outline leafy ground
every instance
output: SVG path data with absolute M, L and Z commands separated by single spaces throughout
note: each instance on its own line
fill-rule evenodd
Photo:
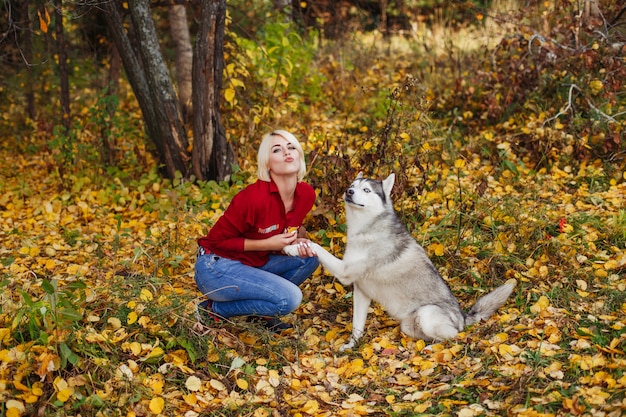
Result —
M 537 111 L 538 97 L 518 95 L 509 103 L 493 83 L 480 84 L 480 77 L 501 77 L 490 58 L 459 74 L 460 55 L 449 67 L 438 54 L 440 70 L 417 80 L 411 76 L 430 64 L 385 42 L 369 46 L 372 55 L 356 57 L 350 47 L 315 62 L 328 81 L 326 98 L 309 103 L 307 110 L 267 116 L 303 135 L 311 169 L 308 177 L 321 193 L 308 223 L 312 238 L 340 254 L 346 239 L 339 195 L 359 169 L 380 177 L 394 170 L 399 176 L 394 195 L 400 216 L 431 257 L 463 306 L 512 277 L 520 283 L 512 299 L 489 321 L 467 328 L 457 339 L 430 346 L 399 333 L 398 324 L 374 303 L 361 344 L 350 353 L 337 351 L 350 334 L 351 292 L 320 270 L 303 286 L 304 302 L 288 319 L 296 328 L 279 337 L 238 319 L 207 327 L 195 322 L 192 309 L 199 298 L 193 280 L 195 241 L 217 219 L 235 193 L 254 178 L 253 168 L 240 149 L 241 167 L 232 184 L 161 179 L 149 161 L 140 175 L 124 176 L 122 171 L 102 171 L 96 176 L 81 166 L 60 180 L 54 151 L 44 144 L 51 133 L 41 126 L 33 127 L 29 136 L 9 138 L 0 147 L 0 260 L 2 314 L 0 320 L 0 409 L 6 416 L 35 415 L 331 416 L 496 415 L 530 416 L 573 415 L 620 416 L 626 408 L 626 245 L 626 169 L 622 153 L 612 141 L 593 154 L 602 132 L 623 132 L 623 117 L 612 123 L 601 116 L 625 111 L 622 95 L 582 95 L 583 87 L 597 78 L 570 71 L 570 81 L 580 87 L 582 100 L 570 102 L 581 110 L 571 116 L 551 119 L 568 104 L 567 86 L 542 101 L 543 111 Z M 529 74 L 522 62 L 533 37 L 521 35 L 516 46 L 510 39 L 496 49 L 516 52 L 489 56 L 514 61 L 512 92 L 528 88 L 534 75 L 563 77 L 562 72 Z M 231 138 L 246 135 L 235 129 L 238 115 L 233 109 L 228 115 Z M 484 103 L 495 107 L 522 106 L 496 115 Z M 4 111 L 5 127 L 12 128 L 10 116 L 19 106 Z M 543 78 L 530 91 L 549 89 Z M 287 104 L 301 106 L 295 96 L 285 96 Z M 444 79 L 452 80 L 452 86 L 431 87 Z M 593 124 L 583 124 L 594 110 L 598 110 Z M 389 50 L 398 58 L 389 66 Z M 578 148 L 584 134 L 589 142 Z

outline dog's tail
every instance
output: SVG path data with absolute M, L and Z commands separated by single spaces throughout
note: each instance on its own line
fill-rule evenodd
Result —
M 504 304 L 514 289 L 517 283 L 516 279 L 509 279 L 506 283 L 480 298 L 474 305 L 467 314 L 465 318 L 465 324 L 468 325 L 487 319 L 496 312 L 496 310 Z

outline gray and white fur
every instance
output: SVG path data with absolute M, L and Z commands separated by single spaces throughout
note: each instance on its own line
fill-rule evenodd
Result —
M 344 194 L 347 228 L 347 241 L 343 259 L 337 258 L 316 243 L 311 244 L 313 252 L 317 255 L 322 265 L 344 285 L 353 285 L 353 328 L 351 340 L 340 349 L 351 349 L 363 334 L 370 302 L 374 300 L 381 304 L 390 315 L 400 321 L 401 330 L 409 336 L 428 341 L 443 340 L 453 338 L 468 325 L 487 319 L 507 300 L 516 285 L 516 281 L 512 279 L 479 299 L 468 312 L 464 313 L 450 289 L 428 257 L 423 248 L 418 244 L 398 218 L 390 197 L 395 177 L 394 173 L 382 181 L 364 178 L 361 172 Z M 285 247 L 284 252 L 292 256 L 298 256 L 297 244 Z

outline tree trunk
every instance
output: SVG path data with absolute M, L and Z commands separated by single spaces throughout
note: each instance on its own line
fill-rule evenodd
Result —
M 63 15 L 62 11 L 63 9 L 62 0 L 55 0 L 55 24 L 56 46 L 58 58 L 60 85 L 60 101 L 62 113 L 62 124 L 64 127 L 67 135 L 69 133 L 71 124 L 70 115 L 69 74 L 67 60 L 67 52 L 65 44 L 64 36 Z
M 132 28 L 138 36 L 137 48 L 141 56 L 141 62 L 137 56 L 125 30 L 123 20 L 117 7 L 117 2 L 109 1 L 103 4 L 106 9 L 106 20 L 115 44 L 120 54 L 124 68 L 140 106 L 148 134 L 155 144 L 160 161 L 164 166 L 168 178 L 175 178 L 177 170 L 186 178 L 189 173 L 188 139 L 181 118 L 178 103 L 161 54 L 153 21 L 150 12 L 148 0 L 135 0 L 128 3 L 132 19 Z
M 185 5 L 171 5 L 169 12 L 169 18 L 171 35 L 175 46 L 176 74 L 179 101 L 181 108 L 184 122 L 187 123 L 190 121 L 192 106 L 192 74 L 193 54 Z
M 224 30 L 226 10 L 226 0 L 208 0 L 202 2 L 199 28 L 195 45 L 193 68 L 193 121 L 194 143 L 192 154 L 193 172 L 198 180 L 225 180 L 232 172 L 231 164 L 234 160 L 234 153 L 226 138 L 219 111 L 219 103 L 224 63 L 223 48 Z
M 142 112 L 145 126 L 149 137 L 154 138 L 160 134 L 159 132 L 156 113 L 154 109 L 155 107 L 150 94 L 148 86 L 141 63 L 135 54 L 131 43 L 124 29 L 124 25 L 122 17 L 119 12 L 116 2 L 109 1 L 104 3 L 105 11 L 105 16 L 109 30 L 121 59 L 127 76 Z M 160 141 L 154 141 L 159 156 L 166 154 Z
M 107 98 L 106 103 L 106 110 L 109 117 L 101 129 L 100 133 L 103 146 L 103 162 L 109 166 L 114 166 L 117 159 L 117 148 L 115 139 L 110 133 L 113 126 L 112 122 L 116 109 L 112 102 L 112 98 L 118 96 L 119 88 L 119 79 L 121 71 L 121 58 L 118 50 L 114 43 L 109 45 L 109 57 L 110 63 L 106 93 Z
M 174 179 L 176 171 L 180 171 L 183 177 L 187 177 L 189 172 L 189 160 L 187 152 L 188 140 L 182 121 L 177 99 L 159 46 L 153 19 L 150 12 L 150 0 L 135 0 L 128 3 L 134 30 L 138 37 L 138 48 L 145 67 L 145 77 L 147 82 L 157 118 L 156 122 L 160 131 L 158 136 L 152 139 L 156 142 L 160 142 L 164 153 L 161 157 L 165 165 L 169 177 Z
M 27 71 L 26 77 L 27 81 L 25 88 L 26 92 L 25 93 L 27 104 L 28 115 L 34 121 L 36 117 L 35 97 L 34 90 L 34 77 L 32 67 L 33 52 L 32 51 L 32 22 L 29 13 L 30 0 L 24 0 L 21 7 L 20 18 L 25 22 L 24 39 L 24 58 Z

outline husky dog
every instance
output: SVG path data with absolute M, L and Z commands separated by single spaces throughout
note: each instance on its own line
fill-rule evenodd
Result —
M 454 338 L 466 326 L 488 318 L 508 299 L 516 284 L 516 280 L 512 279 L 479 299 L 468 312 L 464 313 L 450 289 L 430 260 L 422 247 L 418 244 L 398 218 L 390 197 L 395 178 L 393 173 L 382 181 L 364 178 L 361 172 L 344 194 L 347 229 L 347 241 L 343 259 L 338 259 L 315 242 L 310 245 L 325 269 L 333 275 L 344 285 L 353 285 L 353 329 L 351 339 L 341 350 L 352 348 L 364 332 L 369 305 L 373 299 L 381 304 L 391 316 L 400 321 L 401 331 L 414 338 L 432 341 Z M 289 245 L 283 250 L 287 255 L 298 256 L 298 245 Z

